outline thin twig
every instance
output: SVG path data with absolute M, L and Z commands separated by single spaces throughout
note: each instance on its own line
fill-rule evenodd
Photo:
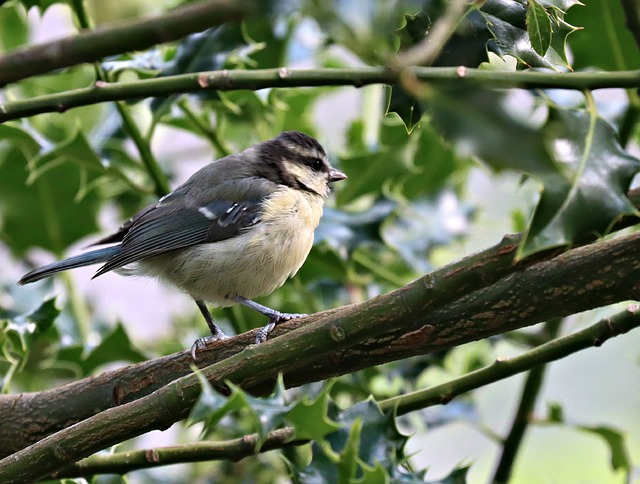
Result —
M 532 419 L 531 418 L 539 395 L 542 388 L 547 365 L 540 365 L 531 369 L 527 374 L 518 406 L 509 431 L 502 443 L 502 452 L 496 470 L 493 481 L 497 483 L 507 483 L 511 474 L 514 463 L 520 449 L 526 431 Z M 561 324 L 561 320 L 554 320 L 546 322 L 541 333 L 550 341 L 556 338 Z
M 31 116 L 42 113 L 63 112 L 72 108 L 110 101 L 139 99 L 205 90 L 230 91 L 247 89 L 254 90 L 269 88 L 328 86 L 349 86 L 360 87 L 373 84 L 393 84 L 399 81 L 398 75 L 384 66 L 334 69 L 288 69 L 224 70 L 184 74 L 124 83 L 99 83 L 94 86 L 26 99 L 0 103 L 0 122 Z M 485 86 L 497 89 L 514 88 L 551 88 L 577 90 L 611 88 L 640 88 L 640 70 L 605 72 L 575 72 L 565 73 L 533 71 L 520 71 L 510 72 L 449 67 L 410 67 L 404 71 L 419 80 L 436 85 L 454 86 L 463 84 Z
M 390 63 L 390 67 L 396 71 L 400 71 L 411 66 L 430 66 L 434 62 L 449 39 L 454 34 L 460 23 L 473 8 L 474 3 L 467 0 L 454 0 L 450 2 L 446 2 L 447 7 L 444 14 L 435 22 L 429 32 L 422 41 L 408 49 L 398 54 L 397 58 Z
M 186 35 L 204 30 L 210 27 L 233 21 L 238 21 L 257 11 L 260 2 L 229 0 L 204 0 L 187 4 L 153 18 L 124 22 L 64 38 L 57 41 L 18 48 L 0 57 L 0 87 L 16 81 L 81 63 L 93 62 L 108 56 L 149 48 L 160 43 L 170 42 Z

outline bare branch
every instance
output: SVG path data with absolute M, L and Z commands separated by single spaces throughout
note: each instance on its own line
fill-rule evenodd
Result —
M 169 42 L 223 23 L 241 20 L 256 11 L 256 2 L 230 0 L 206 0 L 190 3 L 153 18 L 124 22 L 114 25 L 102 27 L 94 31 L 71 36 L 52 42 L 19 48 L 0 57 L 0 87 L 19 80 L 81 63 L 97 61 L 107 56 L 148 48 L 160 43 Z
M 398 74 L 379 66 L 373 67 L 306 69 L 270 69 L 210 71 L 119 83 L 99 83 L 91 87 L 71 90 L 59 93 L 26 99 L 0 103 L 0 123 L 42 113 L 63 112 L 72 108 L 110 101 L 137 99 L 208 90 L 218 91 L 255 90 L 271 88 L 327 86 L 351 86 L 358 87 L 374 84 L 393 84 L 399 82 Z M 498 89 L 509 88 L 552 88 L 578 90 L 591 90 L 616 87 L 640 88 L 640 70 L 608 72 L 572 72 L 568 73 L 529 71 L 518 71 L 510 72 L 448 67 L 408 67 L 403 72 L 421 81 L 450 86 L 457 84 L 483 85 Z

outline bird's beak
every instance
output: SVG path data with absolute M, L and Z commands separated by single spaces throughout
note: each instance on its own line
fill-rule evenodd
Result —
M 329 173 L 329 182 L 335 182 L 346 179 L 347 175 L 343 173 L 343 172 L 332 167 Z

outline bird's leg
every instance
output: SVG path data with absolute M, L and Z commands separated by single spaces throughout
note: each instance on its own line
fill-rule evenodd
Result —
M 262 328 L 261 328 L 256 336 L 256 344 L 262 343 L 266 340 L 277 324 L 293 319 L 307 316 L 307 314 L 297 313 L 283 313 L 241 296 L 236 296 L 231 299 L 237 302 L 257 311 L 269 318 L 269 322 Z
M 214 322 L 210 312 L 203 300 L 197 300 L 195 301 L 207 324 L 211 332 L 211 336 L 199 338 L 194 342 L 191 348 L 191 354 L 194 361 L 196 360 L 196 354 L 198 350 L 205 348 L 208 342 L 226 339 L 227 337 Z

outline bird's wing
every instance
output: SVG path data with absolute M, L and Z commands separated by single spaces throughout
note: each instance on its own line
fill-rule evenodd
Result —
M 93 246 L 113 243 L 117 242 L 121 242 L 124 238 L 133 225 L 141 218 L 149 212 L 157 208 L 157 204 L 148 206 L 138 212 L 131 217 L 128 221 L 121 225 L 117 231 L 89 245 Z
M 198 206 L 185 206 L 183 199 L 178 204 L 174 200 L 162 201 L 152 209 L 144 211 L 133 221 L 122 238 L 121 251 L 108 260 L 97 272 L 94 277 L 145 258 L 198 244 L 216 242 L 234 237 L 244 230 L 259 223 L 262 206 L 269 194 L 268 186 L 254 188 L 251 193 L 243 192 L 244 197 L 251 195 L 251 199 L 245 199 L 241 201 L 223 200 L 214 200 Z

